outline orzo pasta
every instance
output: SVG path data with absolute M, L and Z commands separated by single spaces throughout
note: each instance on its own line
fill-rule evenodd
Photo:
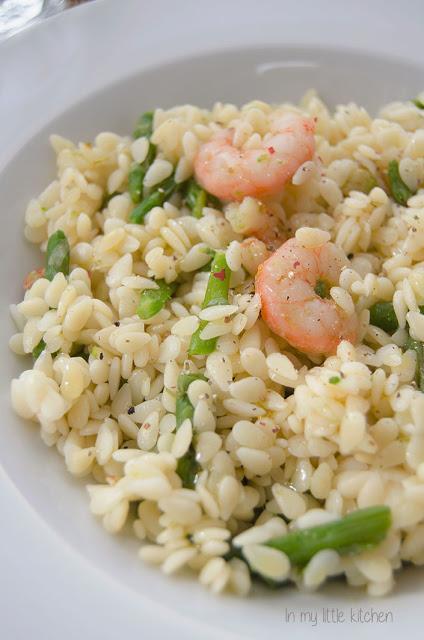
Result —
M 35 362 L 12 382 L 12 404 L 19 415 L 38 424 L 44 443 L 58 450 L 71 474 L 87 478 L 91 509 L 110 533 L 118 533 L 129 519 L 141 544 L 140 557 L 172 574 L 188 566 L 212 592 L 249 593 L 252 574 L 274 584 L 291 580 L 306 589 L 316 589 L 327 577 L 343 574 L 350 585 L 365 587 L 370 595 L 383 595 L 393 587 L 393 573 L 405 562 L 424 563 L 424 101 L 390 104 L 374 119 L 361 107 L 349 102 L 331 113 L 313 91 L 297 106 L 254 101 L 241 107 L 217 102 L 210 111 L 189 105 L 143 114 L 132 138 L 103 131 L 93 141 L 76 144 L 55 134 L 50 140 L 57 157 L 57 178 L 27 206 L 24 236 L 46 253 L 45 266 L 27 274 L 24 300 L 10 308 L 18 329 L 9 346 L 19 355 L 32 354 Z

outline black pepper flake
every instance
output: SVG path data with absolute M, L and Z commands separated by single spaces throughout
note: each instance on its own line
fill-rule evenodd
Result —
M 100 352 L 99 357 L 100 360 L 103 360 L 104 356 L 103 352 Z
M 117 328 L 118 327 L 120 326 L 120 322 L 119 321 L 115 321 L 114 324 Z
M 353 253 L 349 253 L 347 256 L 347 257 L 349 260 L 353 259 L 354 255 Z
M 130 406 L 128 409 L 127 413 L 130 415 L 134 414 L 135 412 L 135 408 L 134 406 Z

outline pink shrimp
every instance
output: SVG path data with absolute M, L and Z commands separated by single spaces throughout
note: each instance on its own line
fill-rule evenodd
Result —
M 315 125 L 313 120 L 293 113 L 289 113 L 274 119 L 269 133 L 264 136 L 261 148 L 242 150 L 233 145 L 234 131 L 230 129 L 221 130 L 209 141 L 202 145 L 195 159 L 194 167 L 197 180 L 208 192 L 223 200 L 229 201 L 242 200 L 244 196 L 263 197 L 276 195 L 281 192 L 284 186 L 302 164 L 313 157 L 315 149 L 314 133 Z
M 256 290 L 260 297 L 262 308 L 262 317 L 272 331 L 283 338 L 291 345 L 301 351 L 313 354 L 334 354 L 341 340 L 347 340 L 354 343 L 357 339 L 358 321 L 356 315 L 347 315 L 328 295 L 331 287 L 337 285 L 342 268 L 347 265 L 347 260 L 343 252 L 335 244 L 328 242 L 316 248 L 305 248 L 293 237 L 287 241 L 264 262 L 259 267 L 256 277 Z

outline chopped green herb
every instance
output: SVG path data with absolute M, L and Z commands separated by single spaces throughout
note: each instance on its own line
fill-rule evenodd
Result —
M 305 566 L 314 555 L 321 550 L 328 549 L 335 549 L 340 555 L 355 554 L 374 547 L 384 540 L 391 525 L 391 510 L 385 506 L 374 506 L 352 512 L 336 521 L 306 529 L 294 530 L 283 536 L 269 540 L 266 544 L 285 553 L 289 558 L 292 565 Z
M 180 477 L 182 481 L 183 487 L 190 489 L 194 489 L 197 476 L 201 468 L 199 464 L 196 459 L 196 453 L 193 447 L 190 447 L 186 454 L 183 455 L 178 461 L 176 471 Z
M 408 200 L 413 194 L 413 193 L 409 188 L 403 181 L 400 176 L 398 163 L 396 160 L 392 160 L 388 166 L 388 176 L 390 188 L 393 197 L 395 201 L 404 206 L 406 205 Z
M 175 292 L 178 285 L 174 282 L 169 284 L 162 280 L 155 280 L 158 287 L 157 289 L 145 289 L 141 294 L 137 312 L 138 316 L 142 319 L 149 319 L 158 313 L 165 305 Z
M 48 240 L 46 254 L 46 261 L 45 276 L 48 280 L 52 280 L 57 273 L 61 272 L 65 275 L 69 275 L 70 255 L 70 249 L 68 241 L 63 231 L 62 230 L 58 230 L 50 236 Z
M 188 388 L 191 383 L 196 380 L 207 380 L 202 374 L 185 374 L 181 373 L 178 379 L 177 386 L 176 411 L 176 418 L 177 430 L 186 419 L 192 420 L 194 412 L 194 408 L 188 398 L 187 393 Z
M 176 401 L 176 414 L 177 428 L 179 428 L 183 422 L 187 419 L 193 419 L 193 407 L 189 400 L 187 394 L 182 395 L 178 395 Z
M 99 358 L 99 357 L 102 352 L 101 348 L 98 346 L 96 345 L 92 347 L 91 348 L 89 352 L 91 356 L 95 358 Z
M 319 279 L 316 283 L 314 290 L 317 295 L 318 295 L 322 298 L 327 298 L 329 297 L 330 287 L 328 283 L 325 280 Z
M 424 102 L 418 98 L 416 98 L 412 100 L 413 104 L 419 108 L 420 109 L 424 109 Z
M 136 139 L 141 137 L 145 137 L 150 138 L 152 134 L 153 128 L 153 122 L 154 114 L 153 110 L 148 112 L 144 112 L 140 117 L 137 123 L 136 128 L 133 133 L 133 137 Z
M 338 376 L 333 376 L 329 378 L 329 383 L 334 385 L 339 383 L 341 380 L 342 379 Z
M 44 339 L 41 339 L 39 343 L 34 348 L 32 352 L 32 355 L 35 361 L 36 360 L 46 348 L 46 345 Z M 51 354 L 52 358 L 53 358 L 61 351 L 59 350 Z
M 177 386 L 178 394 L 182 395 L 186 393 L 190 384 L 196 380 L 206 380 L 205 375 L 196 373 L 189 374 L 181 373 L 178 379 Z

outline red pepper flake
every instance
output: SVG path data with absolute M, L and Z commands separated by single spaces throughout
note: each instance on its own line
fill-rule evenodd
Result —
M 295 268 L 299 267 L 301 263 L 300 264 L 300 260 L 299 262 L 298 260 L 294 262 L 293 267 L 294 268 Z
M 145 430 L 148 430 L 149 429 L 151 425 L 150 424 L 146 422 L 147 423 L 145 423 L 142 425 Z
M 222 270 L 218 272 L 214 272 L 213 276 L 221 281 L 224 281 L 225 279 L 225 269 L 223 268 Z
M 268 147 L 268 150 L 270 154 L 274 154 L 275 152 L 275 150 L 273 146 L 269 146 L 271 147 Z

